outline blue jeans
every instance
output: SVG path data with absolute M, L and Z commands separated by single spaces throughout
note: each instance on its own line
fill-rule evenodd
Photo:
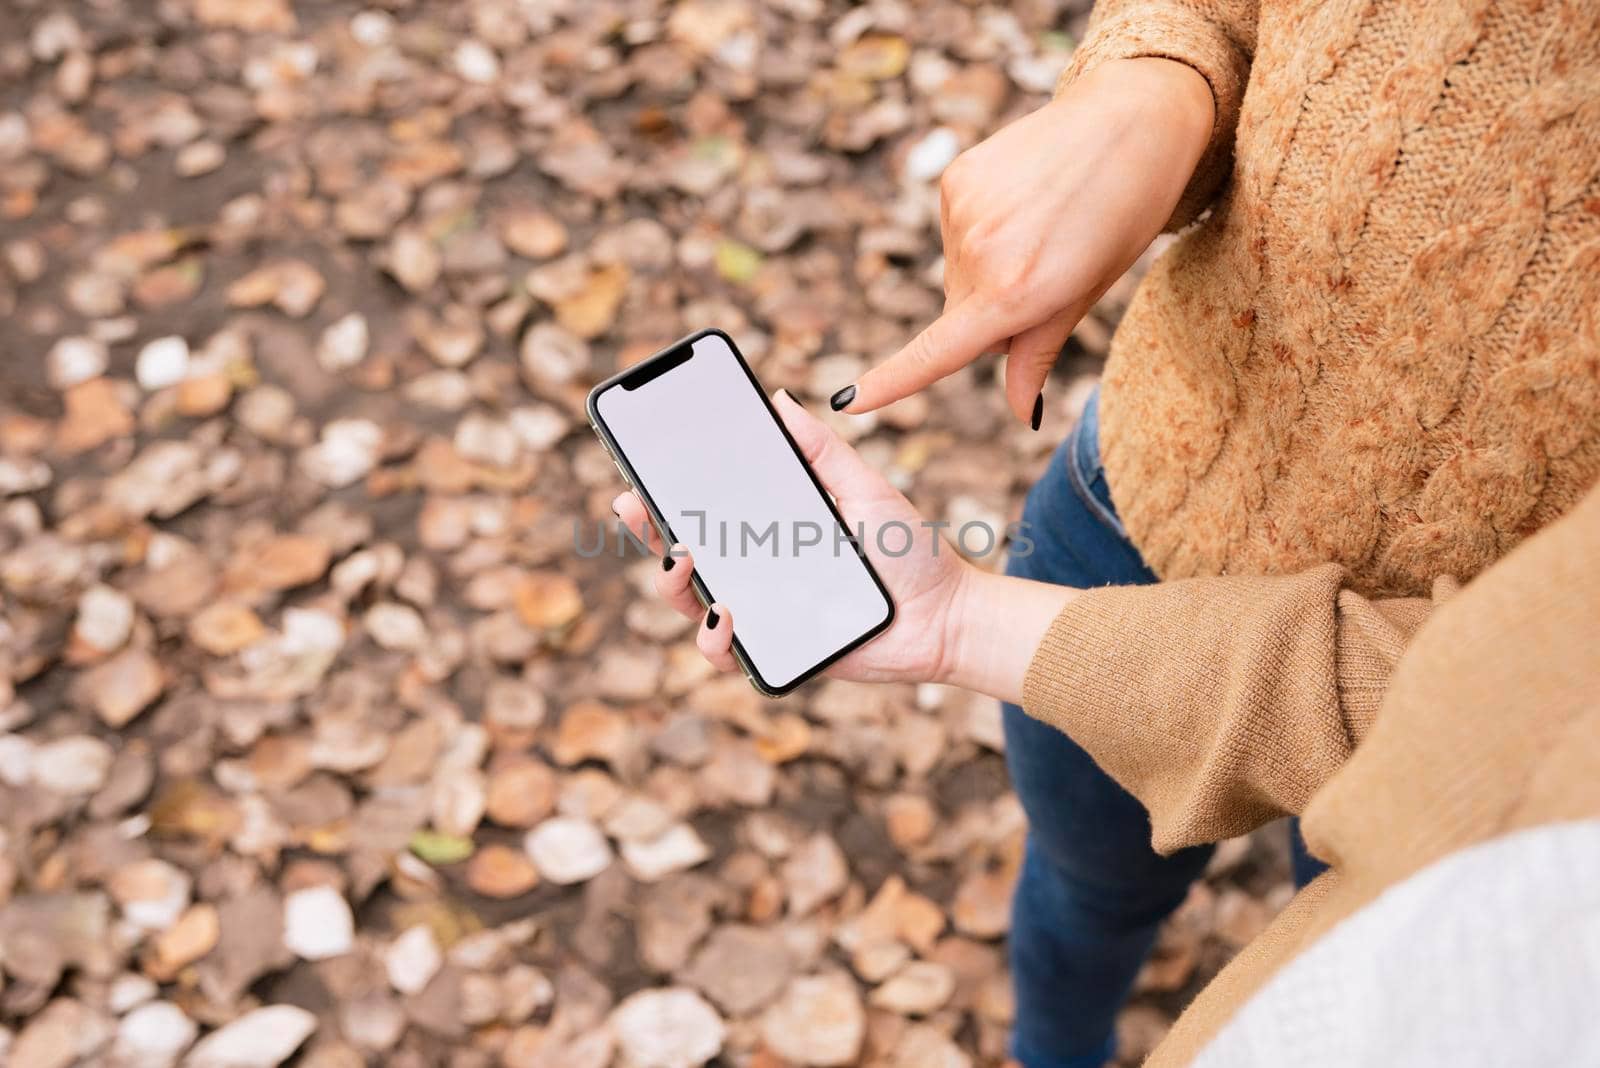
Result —
M 1008 704 L 1003 707 L 1007 765 L 1030 826 L 1013 905 L 1009 950 L 1016 997 L 1013 1054 L 1025 1068 L 1098 1068 L 1114 1055 L 1114 1020 L 1157 936 L 1160 922 L 1181 903 L 1210 858 L 1212 846 L 1192 847 L 1163 858 L 1152 850 L 1150 821 L 1142 804 L 1120 787 L 1072 739 Z M 1034 546 L 1030 555 L 1011 557 L 1009 574 L 1076 587 L 1146 584 L 1158 581 L 1128 537 L 1113 508 L 1098 448 L 1098 394 L 1028 496 L 1023 517 Z

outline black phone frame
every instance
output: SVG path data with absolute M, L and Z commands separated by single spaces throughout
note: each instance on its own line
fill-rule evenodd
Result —
M 634 389 L 691 359 L 695 342 L 714 335 L 725 342 L 780 433 L 786 441 L 884 599 L 887 610 L 884 618 L 857 638 L 798 675 L 793 681 L 779 687 L 768 684 L 746 653 L 736 633 L 731 644 L 734 657 L 752 686 L 765 696 L 778 698 L 789 694 L 850 653 L 882 634 L 893 623 L 897 611 L 894 599 L 826 490 L 773 406 L 770 399 L 735 342 L 724 330 L 709 327 L 692 333 L 595 385 L 587 396 L 586 409 L 590 425 L 631 489 L 638 494 L 665 545 L 676 543 L 669 524 L 599 414 L 598 397 L 612 388 Z M 698 570 L 691 575 L 692 586 L 703 606 L 708 607 L 715 601 Z

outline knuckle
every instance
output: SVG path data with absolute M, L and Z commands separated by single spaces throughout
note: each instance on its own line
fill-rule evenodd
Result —
M 946 166 L 939 179 L 939 188 L 942 197 L 948 201 L 960 193 L 965 184 L 971 164 L 968 152 L 962 152 Z
M 1012 353 L 1013 357 L 1018 359 L 1023 367 L 1036 371 L 1047 371 L 1056 361 L 1058 354 L 1057 350 L 1042 342 L 1032 342 L 1026 349 L 1020 352 Z
M 963 233 L 960 243 L 960 254 L 963 262 L 981 274 L 987 273 L 994 261 L 1002 258 L 993 231 L 987 227 L 973 227 Z
M 1001 259 L 991 268 L 986 277 L 987 298 L 1006 311 L 1016 311 L 1033 306 L 1037 302 L 1039 286 L 1036 274 L 1025 261 L 1013 259 Z

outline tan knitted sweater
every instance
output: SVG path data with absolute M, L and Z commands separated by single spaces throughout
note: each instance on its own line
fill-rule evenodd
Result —
M 1344 0 L 1257 5 L 1239 0 L 1103 0 L 1064 81 L 1114 57 L 1165 56 L 1193 65 L 1214 87 L 1217 131 L 1174 222 L 1213 210 L 1154 265 L 1117 332 L 1102 391 L 1101 446 L 1114 502 L 1140 552 L 1163 579 L 1216 577 L 1135 589 L 1090 589 L 1068 606 L 1041 656 L 1079 721 L 1142 723 L 1153 716 L 1174 739 L 1256 738 L 1226 759 L 1327 772 L 1375 712 L 1396 659 L 1437 598 L 1571 507 L 1600 474 L 1600 4 L 1567 0 L 1502 4 Z M 1225 807 L 1166 808 L 1154 827 L 1159 849 L 1221 838 L 1305 795 L 1231 797 Z M 1194 775 L 1214 774 L 1216 754 L 1196 746 Z
M 1600 3 L 1573 1 L 1331 0 L 1255 4 L 1238 0 L 1103 0 L 1063 82 L 1109 59 L 1158 55 L 1193 65 L 1212 85 L 1218 115 L 1214 140 L 1172 222 L 1182 226 L 1211 211 L 1158 261 L 1133 300 L 1114 341 L 1101 398 L 1101 448 L 1115 505 L 1146 561 L 1169 583 L 1085 591 L 1056 619 L 1027 676 L 1025 709 L 1068 733 L 1149 807 L 1158 849 L 1221 839 L 1305 808 L 1375 721 L 1402 653 L 1438 601 L 1575 505 L 1600 474 Z M 1459 609 L 1454 626 L 1491 650 L 1504 620 Z M 1437 668 L 1431 675 L 1443 702 L 1465 701 L 1486 717 L 1494 710 Z M 1503 582 L 1496 597 L 1472 600 L 1482 610 L 1521 617 L 1516 582 Z M 1586 541 L 1562 543 L 1600 556 L 1600 501 L 1590 502 Z M 1418 851 L 1430 834 L 1396 811 L 1397 842 Z M 1582 667 L 1592 671 L 1600 642 L 1591 613 Z M 1293 905 L 1288 922 L 1316 907 L 1325 888 Z M 1563 664 L 1534 658 L 1540 669 L 1569 684 Z M 1384 830 L 1369 825 L 1363 848 L 1381 850 Z M 1526 591 L 1535 606 L 1561 592 L 1540 586 Z M 1360 798 L 1341 794 L 1353 820 Z M 1310 837 L 1326 857 L 1332 838 Z
M 1213 86 L 1218 118 L 1213 142 L 1173 222 L 1184 225 L 1209 205 L 1213 213 L 1162 257 L 1140 289 L 1116 335 L 1101 397 L 1102 452 L 1115 505 L 1147 562 L 1163 578 L 1226 574 L 1288 574 L 1331 561 L 1345 566 L 1349 587 L 1367 595 L 1420 596 L 1440 574 L 1466 580 L 1574 503 L 1600 471 L 1600 6 L 1589 0 L 1301 1 L 1253 3 L 1248 0 L 1103 0 L 1064 80 L 1115 57 L 1162 56 L 1194 66 Z
M 1386 697 L 1371 723 L 1255 721 L 1214 725 L 1192 708 L 1177 716 L 1129 702 L 1141 715 L 1099 715 L 1074 701 L 1069 679 L 1053 671 L 1078 636 L 1059 620 L 1033 662 L 1024 705 L 1030 712 L 1068 731 L 1149 807 L 1159 832 L 1205 824 L 1204 812 L 1227 813 L 1213 824 L 1240 832 L 1282 812 L 1302 814 L 1307 844 L 1332 867 L 1312 884 L 1195 999 L 1146 1066 L 1186 1065 L 1265 981 L 1301 951 L 1387 889 L 1453 852 L 1529 826 L 1600 816 L 1600 493 L 1599 489 L 1454 596 L 1423 626 L 1393 673 Z M 1294 667 L 1306 653 L 1285 630 L 1256 634 L 1285 665 Z M 1190 605 L 1174 623 L 1202 633 L 1219 629 L 1218 618 Z M 1202 673 L 1214 648 L 1170 649 L 1168 655 Z M 1338 1020 L 1306 1020 L 1303 1033 L 1337 1029 Z M 1153 643 L 1135 651 L 1141 666 L 1153 668 Z M 1253 680 L 1237 676 L 1232 684 L 1248 692 Z M 1220 579 L 1196 579 L 1178 585 L 1226 583 Z M 1285 1050 L 1281 1063 L 1296 1064 L 1294 1050 Z

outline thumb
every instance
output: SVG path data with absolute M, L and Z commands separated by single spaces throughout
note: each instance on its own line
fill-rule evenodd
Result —
M 1043 322 L 1019 333 L 1012 340 L 1005 368 L 1005 392 L 1008 406 L 1017 418 L 1037 429 L 1035 413 L 1040 410 L 1042 391 L 1049 373 L 1081 315 L 1077 308 L 1068 308 Z
M 774 396 L 774 406 L 797 446 L 828 492 L 838 499 L 873 494 L 889 486 L 880 473 L 868 465 L 853 448 L 828 427 L 806 410 L 785 390 L 779 390 Z

